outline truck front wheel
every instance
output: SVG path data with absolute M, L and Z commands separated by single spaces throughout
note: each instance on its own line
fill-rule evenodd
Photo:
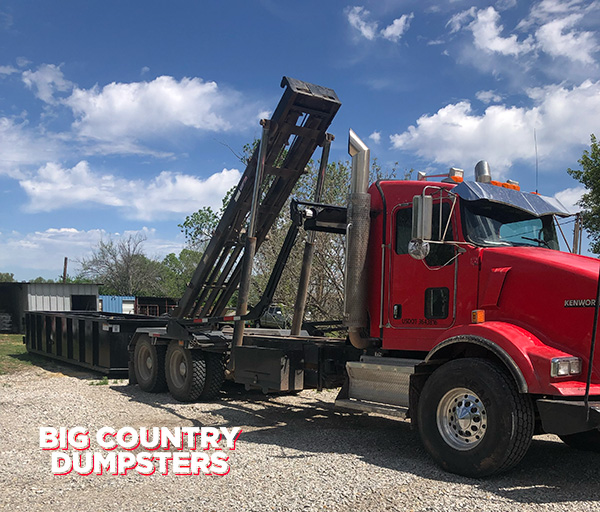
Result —
M 180 401 L 185 402 L 195 401 L 199 398 L 205 387 L 206 375 L 206 365 L 205 360 L 200 350 L 190 350 L 180 346 L 178 341 L 172 341 L 169 345 L 167 350 L 165 367 L 166 373 L 166 379 L 169 391 L 174 398 Z
M 418 426 L 423 444 L 434 460 L 446 471 L 470 477 L 481 477 L 508 470 L 519 462 L 525 454 L 531 442 L 534 428 L 534 411 L 530 396 L 519 394 L 513 381 L 497 364 L 484 359 L 466 358 L 448 362 L 436 370 L 425 383 L 418 404 Z
M 141 389 L 147 392 L 161 392 L 166 390 L 165 367 L 165 347 L 160 345 L 153 345 L 147 335 L 143 335 L 138 340 L 135 346 L 134 353 L 134 370 L 137 381 Z
M 562 441 L 569 446 L 584 451 L 588 451 L 600 453 L 600 429 L 594 429 L 594 430 L 573 434 L 559 436 Z

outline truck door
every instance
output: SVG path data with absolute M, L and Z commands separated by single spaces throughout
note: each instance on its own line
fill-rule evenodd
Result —
M 455 278 L 456 272 L 456 246 L 430 243 L 430 254 L 423 260 L 416 260 L 408 254 L 408 245 L 411 239 L 412 225 L 412 206 L 399 205 L 392 213 L 391 236 L 393 243 L 390 261 L 390 276 L 388 300 L 388 326 L 397 329 L 446 329 L 454 324 L 456 288 Z M 434 203 L 433 218 L 433 240 L 440 240 L 440 204 L 439 200 Z M 451 201 L 445 201 L 441 204 L 442 210 L 442 238 L 451 210 Z M 453 241 L 456 228 L 452 218 L 444 239 Z

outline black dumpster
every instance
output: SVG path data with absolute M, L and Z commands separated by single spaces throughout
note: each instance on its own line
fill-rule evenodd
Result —
M 143 327 L 162 327 L 167 325 L 167 318 L 112 313 L 92 312 L 69 312 L 25 312 L 25 335 L 24 339 L 28 352 L 45 356 L 97 371 L 114 378 L 126 378 L 128 371 L 128 344 L 136 329 Z

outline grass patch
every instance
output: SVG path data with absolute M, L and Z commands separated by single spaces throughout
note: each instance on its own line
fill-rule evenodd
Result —
M 89 385 L 98 386 L 104 385 L 108 385 L 109 384 L 107 376 L 103 376 L 100 380 L 97 380 L 90 383 Z
M 34 364 L 39 364 L 43 359 L 36 355 L 27 353 L 25 344 L 23 344 L 23 335 L 18 335 L 0 334 L 0 374 L 14 373 L 15 372 L 31 366 Z

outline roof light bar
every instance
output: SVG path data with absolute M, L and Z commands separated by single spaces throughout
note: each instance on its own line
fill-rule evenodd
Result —
M 485 161 L 481 160 L 477 165 L 475 169 L 475 177 L 477 182 L 486 183 L 503 188 L 520 191 L 519 182 L 514 180 L 508 180 L 505 182 L 496 181 L 491 179 L 491 173 L 489 164 Z M 447 183 L 461 183 L 464 179 L 464 170 L 456 167 L 450 168 L 448 173 L 427 175 L 424 171 L 418 171 L 417 176 L 417 181 L 426 181 L 430 178 L 445 178 L 440 181 Z

